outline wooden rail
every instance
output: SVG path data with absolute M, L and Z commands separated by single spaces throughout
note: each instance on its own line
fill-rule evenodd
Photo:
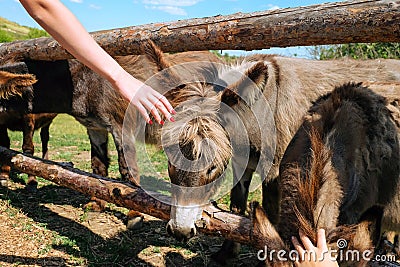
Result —
M 117 56 L 140 53 L 140 43 L 146 39 L 152 39 L 165 52 L 175 52 L 212 49 L 221 50 L 225 49 L 252 50 L 274 47 L 302 46 L 362 42 L 400 42 L 400 0 L 355 0 L 302 7 L 280 9 L 249 13 L 239 13 L 230 15 L 191 19 L 165 23 L 157 23 L 103 31 L 93 33 L 94 38 L 110 55 Z M 39 38 L 31 40 L 7 43 L 0 46 L 0 64 L 12 59 L 56 60 L 72 58 L 53 38 Z

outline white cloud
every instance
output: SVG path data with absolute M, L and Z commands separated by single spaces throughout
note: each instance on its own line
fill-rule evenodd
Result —
M 174 6 L 144 6 L 148 9 L 158 10 L 174 15 L 178 15 L 185 16 L 187 15 L 186 11 L 182 8 L 181 8 Z
M 149 9 L 158 10 L 174 15 L 185 16 L 187 16 L 187 13 L 183 7 L 187 7 L 195 5 L 203 0 L 142 0 L 142 3 L 145 4 L 145 8 Z
M 161 6 L 173 7 L 182 6 L 191 6 L 195 5 L 202 0 L 142 0 L 143 3 L 148 5 Z
M 268 10 L 273 10 L 280 9 L 280 7 L 276 5 L 268 4 L 267 6 Z
M 91 4 L 88 6 L 92 9 L 98 10 L 102 8 L 103 7 L 93 4 Z
M 71 2 L 78 3 L 83 3 L 83 0 L 70 0 Z

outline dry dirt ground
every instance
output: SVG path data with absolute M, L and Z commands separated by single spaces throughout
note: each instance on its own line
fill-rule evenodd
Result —
M 0 267 L 7 266 L 180 266 L 219 266 L 211 260 L 211 254 L 219 249 L 224 239 L 218 237 L 200 236 L 194 238 L 187 243 L 180 243 L 166 234 L 164 221 L 145 215 L 144 226 L 138 231 L 127 230 L 124 221 L 127 210 L 110 204 L 107 207 L 106 211 L 101 213 L 84 210 L 83 205 L 88 202 L 89 198 L 79 193 L 43 180 L 39 180 L 39 187 L 36 193 L 29 192 L 25 189 L 24 182 L 16 176 L 7 188 L 0 186 Z M 256 251 L 249 247 L 243 246 L 239 257 L 231 261 L 228 266 L 256 266 L 258 262 L 256 258 Z M 370 266 L 400 266 L 400 265 L 375 264 Z
M 32 194 L 26 190 L 22 180 L 17 177 L 10 182 L 8 188 L 0 188 L 0 266 L 217 266 L 210 259 L 211 253 L 216 251 L 222 243 L 222 238 L 201 236 L 195 238 L 186 244 L 178 242 L 166 234 L 164 222 L 146 215 L 143 228 L 137 231 L 127 230 L 123 221 L 127 210 L 109 204 L 107 210 L 101 213 L 86 211 L 82 208 L 89 198 L 72 190 L 55 185 L 46 181 L 40 181 L 38 191 Z M 255 251 L 245 246 L 239 258 L 231 262 L 230 266 L 253 266 L 257 264 Z
M 138 231 L 127 230 L 124 223 L 125 215 L 129 210 L 109 204 L 105 212 L 100 213 L 87 211 L 82 207 L 89 201 L 88 197 L 70 189 L 58 186 L 40 178 L 37 192 L 33 193 L 27 191 L 24 184 L 27 179 L 26 175 L 13 174 L 13 178 L 8 187 L 0 187 L 0 267 L 7 266 L 177 266 L 218 266 L 211 259 L 211 255 L 219 249 L 224 239 L 217 237 L 199 236 L 194 238 L 188 243 L 181 243 L 168 236 L 165 229 L 166 223 L 150 216 L 145 216 L 143 227 Z M 90 147 L 85 128 L 66 115 L 58 115 L 51 127 L 51 137 L 49 151 L 49 158 L 58 161 L 74 161 L 75 167 L 90 172 Z M 256 266 L 258 262 L 256 258 L 256 251 L 252 248 L 243 245 L 240 256 L 229 263 L 229 266 Z M 110 169 L 111 177 L 118 177 L 118 167 L 116 163 L 116 154 L 115 149 L 110 149 L 111 164 Z M 13 149 L 20 150 L 21 146 L 22 135 L 15 135 L 11 137 Z M 40 144 L 36 135 L 35 148 L 39 148 L 36 155 L 40 155 Z M 252 196 L 252 200 L 260 200 L 260 194 Z M 223 199 L 220 204 L 229 204 L 228 199 Z M 162 165 L 159 171 L 166 171 L 166 166 Z

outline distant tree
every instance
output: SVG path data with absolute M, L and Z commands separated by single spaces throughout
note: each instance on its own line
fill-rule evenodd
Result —
M 323 60 L 328 59 L 333 59 L 338 58 L 347 57 L 355 59 L 371 59 L 382 58 L 386 59 L 390 58 L 395 59 L 400 59 L 400 43 L 354 43 L 352 44 L 346 44 L 323 46 L 317 46 L 309 50 L 312 57 Z
M 220 52 L 216 50 L 212 50 L 210 51 L 219 57 L 222 58 L 227 62 L 229 62 L 235 59 L 236 57 L 237 59 L 237 56 L 231 55 L 227 54 L 229 53 L 224 53 L 222 56 L 222 51 Z

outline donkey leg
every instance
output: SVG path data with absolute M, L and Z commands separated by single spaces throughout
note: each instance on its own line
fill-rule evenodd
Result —
M 108 131 L 101 129 L 92 129 L 88 128 L 87 131 L 89 138 L 91 146 L 91 161 L 93 173 L 106 177 L 108 174 L 109 161 L 108 152 Z M 103 211 L 106 205 L 106 201 L 99 199 L 92 195 L 90 202 L 83 206 L 85 209 L 89 209 L 93 211 Z
M 140 186 L 140 180 L 139 169 L 137 163 L 135 144 L 133 142 L 130 144 L 122 144 L 122 138 L 121 134 L 123 129 L 113 129 L 112 134 L 118 155 L 118 161 L 119 169 L 121 176 L 122 180 L 128 181 L 134 185 Z M 129 159 L 129 163 L 130 164 L 125 160 Z
M 230 208 L 231 211 L 240 215 L 244 215 L 247 208 L 247 202 L 249 191 L 250 184 L 252 179 L 252 176 L 254 172 L 254 170 L 248 169 L 246 169 L 243 175 L 237 184 L 232 188 L 231 192 L 230 201 L 231 199 Z M 238 177 L 235 174 L 235 168 L 233 163 L 233 169 L 234 177 Z
M 108 155 L 108 131 L 101 129 L 89 129 L 88 127 L 87 131 L 89 138 L 91 146 L 91 161 L 93 173 L 100 175 L 105 177 L 108 176 L 108 169 L 110 161 Z
M 265 178 L 263 181 L 264 181 L 262 185 L 262 205 L 266 213 L 269 220 L 273 225 L 277 225 L 279 221 L 280 204 L 280 200 L 281 196 L 280 197 L 279 183 L 278 179 L 273 179 L 269 181 L 268 182 Z
M 22 148 L 23 152 L 29 155 L 33 155 L 34 153 L 34 148 L 33 139 L 35 124 L 35 119 L 33 114 L 27 114 L 23 116 L 23 143 Z M 26 187 L 27 190 L 31 192 L 35 192 L 37 189 L 37 184 L 36 177 L 32 175 L 28 175 L 28 181 Z
M 42 146 L 42 158 L 44 159 L 48 159 L 48 147 L 49 137 L 49 133 L 50 123 L 49 125 L 42 127 L 40 131 L 40 135 Z
M 0 146 L 7 147 L 5 148 L 10 148 L 10 140 L 8 136 L 7 127 L 4 125 L 0 125 Z M 2 186 L 6 187 L 8 183 L 9 176 L 10 170 L 10 166 L 6 165 L 2 165 L 1 167 L 0 178 L 0 186 Z
M 114 141 L 118 154 L 118 159 L 119 169 L 121 176 L 122 180 L 128 181 L 134 185 L 140 187 L 140 178 L 139 173 L 136 156 L 136 151 L 134 143 L 127 145 L 123 146 L 121 137 L 122 129 L 116 128 L 112 133 Z M 143 227 L 143 223 L 144 215 L 141 213 L 130 209 L 126 218 L 126 227 L 131 230 L 137 230 Z M 129 168 L 127 163 L 126 159 L 129 159 Z
M 230 208 L 231 211 L 240 215 L 244 215 L 247 207 L 247 201 L 249 190 L 249 188 L 254 170 L 247 168 L 237 184 L 232 188 L 230 198 L 231 201 Z M 219 251 L 212 255 L 212 258 L 218 263 L 223 265 L 227 264 L 227 260 L 237 257 L 240 252 L 241 247 L 239 243 L 229 240 L 225 240 L 222 246 Z M 232 161 L 234 181 L 237 181 L 238 170 L 237 165 L 234 160 Z

